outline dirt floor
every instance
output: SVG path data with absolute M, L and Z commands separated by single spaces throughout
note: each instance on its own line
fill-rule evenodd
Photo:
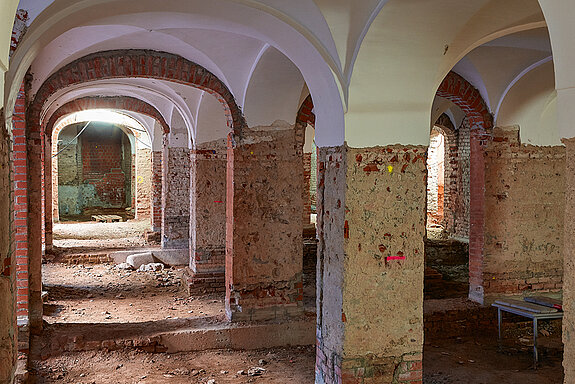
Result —
M 38 383 L 112 384 L 121 383 L 168 383 L 237 384 L 241 383 L 310 384 L 314 383 L 314 370 L 315 354 L 314 347 L 307 347 L 245 351 L 220 350 L 195 353 L 161 354 L 153 354 L 135 351 L 93 352 L 69 353 L 38 363 Z M 263 368 L 263 371 L 255 368 Z
M 112 264 L 85 264 L 73 265 L 49 262 L 43 265 L 44 288 L 48 292 L 45 303 L 45 319 L 48 329 L 61 330 L 66 327 L 102 329 L 98 324 L 109 326 L 128 323 L 153 324 L 162 327 L 163 323 L 205 318 L 223 322 L 223 295 L 207 295 L 189 298 L 179 282 L 177 267 L 155 272 L 140 272 L 118 269 Z M 313 346 L 308 347 L 246 351 L 221 350 L 172 354 L 162 353 L 153 354 L 133 349 L 110 351 L 66 352 L 43 359 L 36 358 L 31 367 L 38 383 L 74 383 L 78 384 L 137 383 L 199 383 L 203 384 L 238 383 L 309 384 L 314 382 L 315 351 Z M 562 347 L 560 328 L 540 336 L 540 365 L 538 370 L 532 370 L 532 356 L 529 331 L 508 335 L 501 351 L 493 334 L 475 338 L 427 340 L 424 349 L 424 383 L 429 384 L 536 384 L 562 383 L 563 376 L 561 362 Z M 135 247 L 148 247 L 143 234 L 149 227 L 147 222 L 129 221 L 122 223 L 65 223 L 55 225 L 55 248 L 51 255 L 54 260 L 63 255 L 107 252 L 112 249 L 127 249 Z M 312 293 L 314 264 L 304 259 L 305 271 L 309 275 L 306 287 Z M 257 374 L 253 368 L 258 367 L 266 369 Z M 311 293 L 308 304 L 313 305 Z M 50 337 L 50 330 L 42 337 Z
M 563 383 L 562 353 L 561 337 L 560 333 L 545 337 L 541 336 L 538 344 L 540 360 L 537 369 L 533 370 L 532 337 L 525 334 L 505 338 L 501 350 L 498 345 L 497 338 L 491 335 L 478 337 L 446 340 L 436 340 L 426 343 L 424 347 L 424 358 L 423 367 L 425 384 L 557 384 Z
M 216 317 L 224 317 L 224 295 L 204 295 L 196 297 L 189 297 L 179 281 L 177 268 L 154 272 L 142 272 L 117 269 L 113 264 L 71 265 L 50 263 L 43 266 L 44 289 L 48 292 L 44 307 L 45 313 L 44 320 L 50 323 L 123 323 L 151 321 L 171 318 Z

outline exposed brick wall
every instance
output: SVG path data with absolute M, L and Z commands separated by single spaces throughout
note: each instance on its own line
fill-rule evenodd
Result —
M 151 199 L 152 221 L 152 229 L 157 232 L 161 231 L 162 221 L 162 165 L 163 151 L 152 151 L 152 160 Z
M 29 299 L 28 280 L 29 276 L 28 269 L 28 225 L 27 168 L 26 145 L 26 118 L 25 107 L 26 99 L 24 87 L 23 85 L 18 94 L 13 114 L 13 125 L 12 129 L 13 141 L 12 154 L 13 174 L 14 218 L 15 240 L 16 271 L 17 299 L 16 303 L 18 316 L 28 316 L 28 307 Z
M 461 108 L 466 114 L 470 127 L 470 233 L 469 237 L 470 247 L 470 261 L 469 265 L 470 273 L 470 299 L 482 303 L 484 299 L 483 275 L 484 267 L 485 215 L 485 193 L 484 189 L 485 179 L 484 150 L 492 138 L 493 118 L 489 111 L 478 90 L 463 78 L 451 71 L 443 81 L 438 89 L 437 95 L 448 99 Z
M 111 206 L 120 207 L 125 203 L 126 197 L 126 193 L 125 174 L 120 165 L 123 165 L 123 150 L 121 141 L 113 140 L 106 142 L 104 136 L 97 140 L 81 140 L 82 146 L 82 166 L 83 164 L 82 182 L 91 184 L 95 186 L 97 195 L 103 203 L 107 203 Z
M 108 97 L 100 96 L 91 96 L 73 100 L 59 107 L 50 117 L 46 126 L 47 132 L 51 132 L 58 119 L 66 115 L 81 111 L 97 109 L 102 109 L 125 110 L 139 113 L 153 118 L 161 124 L 165 132 L 169 132 L 169 127 L 162 115 L 156 108 L 145 102 L 136 98 L 125 96 L 112 96 Z
M 217 77 L 203 67 L 180 56 L 165 52 L 146 50 L 114 50 L 94 53 L 78 59 L 66 65 L 50 76 L 39 89 L 29 109 L 29 116 L 31 125 L 39 128 L 41 124 L 41 114 L 44 103 L 57 91 L 73 85 L 91 81 L 116 78 L 135 77 L 151 78 L 171 81 L 192 86 L 208 92 L 216 97 L 222 104 L 224 108 L 229 127 L 233 129 L 237 134 L 241 134 L 242 128 L 246 126 L 245 120 L 230 91 Z
M 165 146 L 163 154 L 162 165 L 163 178 L 162 179 L 162 248 L 177 248 L 184 249 L 189 247 L 190 199 L 190 150 L 187 148 L 173 148 Z
M 321 210 L 318 214 L 318 225 L 320 242 L 318 274 L 318 351 L 319 361 L 316 367 L 316 378 L 325 383 L 381 383 L 422 382 L 421 355 L 423 343 L 423 286 L 426 180 L 426 146 L 388 146 L 362 149 L 344 148 L 340 152 L 322 149 L 318 188 L 326 190 L 318 194 Z M 340 214 L 344 219 L 344 223 L 339 222 Z
M 303 263 L 302 214 L 303 163 L 296 141 L 295 129 L 289 125 L 255 131 L 245 132 L 242 138 L 235 137 L 235 147 L 229 143 L 227 158 L 227 170 L 226 261 L 226 314 L 230 320 L 258 320 L 289 317 L 303 313 L 303 292 L 302 275 Z
M 530 291 L 557 291 L 562 288 L 563 276 L 563 242 L 565 199 L 565 148 L 561 146 L 549 147 L 540 147 L 520 144 L 518 127 L 495 128 L 493 141 L 486 149 L 485 172 L 486 178 L 485 191 L 486 205 L 485 234 L 485 268 L 484 273 L 486 298 L 504 294 L 518 294 Z
M 468 119 L 464 119 L 457 131 L 457 146 L 456 151 L 451 160 L 456 162 L 456 166 L 455 185 L 452 184 L 451 192 L 452 200 L 450 211 L 453 216 L 453 226 L 451 231 L 456 237 L 469 239 L 470 217 L 470 128 Z
M 303 202 L 304 200 L 303 221 L 304 225 L 310 223 L 310 215 L 312 211 L 311 207 L 312 203 L 310 183 L 311 183 L 312 167 L 312 153 L 303 153 L 303 167 L 304 185 Z
M 136 155 L 136 160 L 137 166 L 135 170 L 136 176 L 136 191 L 135 195 L 137 199 L 136 204 L 136 218 L 141 219 L 146 218 L 150 218 L 151 212 L 151 196 L 152 174 L 152 152 L 148 149 L 138 149 Z
M 11 183 L 12 173 L 10 165 L 11 140 L 5 123 L 3 111 L 0 108 L 0 210 L 3 214 L 0 217 L 0 256 L 0 383 L 12 383 L 17 354 L 17 332 L 15 304 L 16 293 L 15 278 L 17 272 L 14 254 L 14 215 L 12 215 L 13 200 L 13 193 Z

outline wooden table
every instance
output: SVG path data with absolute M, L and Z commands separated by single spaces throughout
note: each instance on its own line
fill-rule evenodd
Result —
M 500 346 L 502 339 L 501 325 L 502 323 L 502 312 L 508 312 L 531 319 L 533 322 L 533 345 L 534 367 L 535 369 L 537 367 L 538 359 L 537 340 L 538 330 L 538 320 L 559 319 L 563 318 L 563 312 L 556 309 L 541 305 L 509 299 L 496 300 L 498 301 L 491 305 L 498 308 L 498 339 Z

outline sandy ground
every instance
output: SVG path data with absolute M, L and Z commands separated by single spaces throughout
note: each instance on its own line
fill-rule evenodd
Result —
M 95 352 L 67 353 L 36 364 L 38 368 L 37 383 L 111 384 L 122 383 L 171 383 L 175 384 L 186 383 L 218 384 L 229 383 L 310 384 L 314 383 L 314 372 L 315 352 L 313 347 L 241 351 L 223 350 L 192 353 L 164 354 L 152 354 L 135 351 Z M 259 376 L 250 376 L 250 369 L 259 367 L 265 369 Z
M 49 323 L 120 323 L 152 321 L 170 318 L 223 317 L 224 306 L 223 295 L 206 295 L 190 298 L 182 287 L 178 277 L 178 270 L 172 269 L 155 272 L 143 272 L 119 270 L 112 264 L 78 265 L 69 265 L 53 263 L 43 265 L 44 288 L 48 293 L 45 303 L 45 320 Z
M 311 347 L 252 351 L 233 351 L 227 350 L 174 354 L 151 354 L 133 350 L 66 353 L 33 363 L 39 383 L 111 384 L 120 383 L 197 383 L 205 384 L 244 383 L 309 384 L 314 382 L 315 350 Z M 45 320 L 55 326 L 66 326 L 108 323 L 138 323 L 179 318 L 223 318 L 223 295 L 211 295 L 189 298 L 180 285 L 175 268 L 152 273 L 120 270 L 109 264 L 85 265 L 74 266 L 49 262 L 43 266 L 43 277 L 47 296 Z M 427 340 L 424 349 L 424 384 L 560 384 L 563 376 L 561 361 L 562 348 L 560 330 L 540 339 L 540 369 L 532 370 L 531 335 L 513 335 L 507 338 L 503 349 L 499 351 L 497 340 L 493 336 L 450 340 Z M 115 249 L 147 246 L 142 233 L 149 228 L 147 222 L 130 221 L 123 223 L 104 224 L 94 223 L 68 223 L 55 225 L 55 238 L 56 254 L 85 253 L 93 251 L 104 252 L 109 248 Z M 266 369 L 259 377 L 238 373 L 258 366 Z M 439 307 L 454 305 L 459 302 L 438 300 Z
M 545 338 L 541 335 L 538 343 L 540 358 L 537 371 L 533 369 L 532 340 L 531 335 L 518 335 L 506 338 L 500 351 L 496 337 L 490 336 L 449 340 L 436 340 L 426 343 L 424 347 L 424 384 L 559 384 L 563 383 L 562 350 L 560 332 Z

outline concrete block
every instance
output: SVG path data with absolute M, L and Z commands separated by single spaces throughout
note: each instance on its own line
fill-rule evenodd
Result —
M 133 254 L 127 257 L 126 262 L 130 265 L 135 269 L 139 269 L 142 265 L 154 263 L 158 262 L 158 261 L 151 252 L 143 252 L 145 253 L 141 253 Z

